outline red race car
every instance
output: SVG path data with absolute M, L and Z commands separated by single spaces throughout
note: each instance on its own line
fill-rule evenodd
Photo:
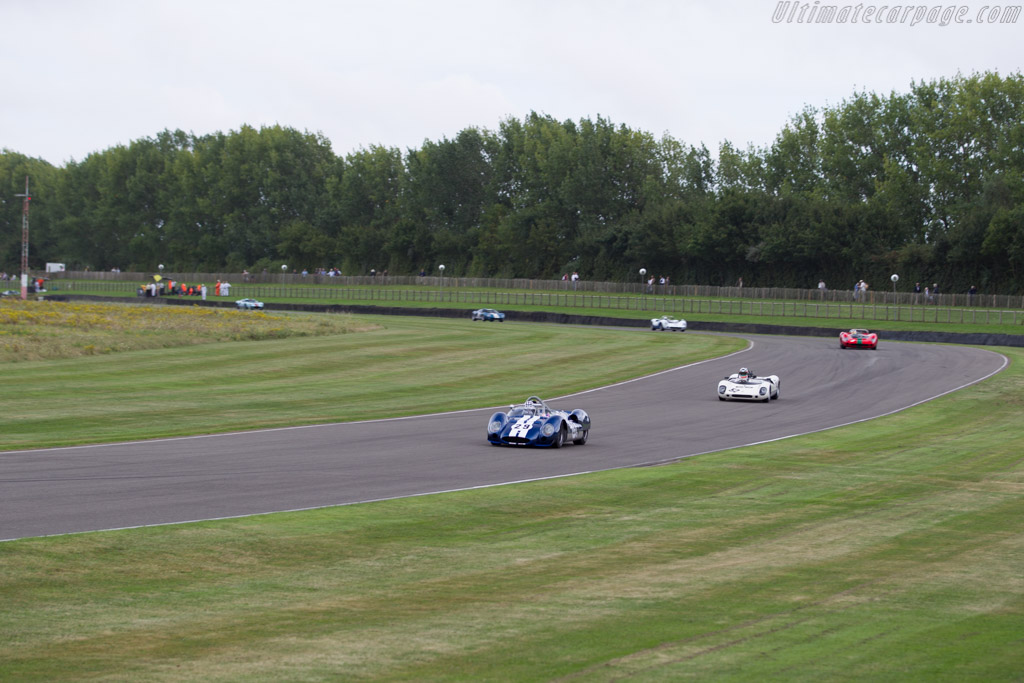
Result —
M 839 336 L 840 348 L 844 349 L 854 347 L 859 347 L 868 348 L 873 350 L 877 349 L 878 337 L 877 333 L 872 333 L 865 329 L 851 329 L 848 331 L 842 331 Z

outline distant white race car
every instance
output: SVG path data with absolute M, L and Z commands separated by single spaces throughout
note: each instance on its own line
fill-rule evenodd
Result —
M 720 401 L 759 401 L 766 402 L 779 398 L 780 378 L 774 374 L 764 377 L 758 377 L 744 368 L 738 372 L 726 377 L 718 383 L 717 393 Z
M 662 318 L 651 319 L 651 329 L 657 331 L 676 331 L 685 332 L 687 328 L 687 322 L 684 320 L 679 320 L 666 316 L 660 317 Z
M 476 321 L 494 321 L 503 322 L 505 318 L 505 314 L 490 308 L 482 308 L 472 312 L 471 316 L 471 320 Z
M 262 302 L 252 298 L 244 298 L 236 301 L 236 305 L 239 309 L 248 310 L 260 310 L 264 309 L 264 305 Z

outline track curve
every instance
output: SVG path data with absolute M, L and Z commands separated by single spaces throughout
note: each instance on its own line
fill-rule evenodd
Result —
M 877 351 L 839 349 L 836 340 L 800 337 L 753 336 L 745 351 L 603 388 L 550 400 L 555 407 L 587 409 L 595 424 L 588 444 L 554 451 L 496 448 L 485 443 L 484 426 L 493 408 L 388 420 L 324 425 L 129 443 L 0 453 L 0 540 L 221 518 L 355 503 L 570 475 L 599 470 L 656 463 L 792 436 L 882 416 L 926 401 L 993 375 L 1009 363 L 1003 355 L 979 348 L 918 344 L 883 343 Z M 718 379 L 740 366 L 781 377 L 780 400 L 769 403 L 722 403 L 714 395 Z

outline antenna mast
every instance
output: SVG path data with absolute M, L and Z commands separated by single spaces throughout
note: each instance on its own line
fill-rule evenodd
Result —
M 29 204 L 31 197 L 29 190 L 29 176 L 26 176 L 25 193 L 14 195 L 23 198 L 22 242 L 21 263 L 21 296 L 22 300 L 27 300 L 28 286 L 28 262 L 29 240 Z

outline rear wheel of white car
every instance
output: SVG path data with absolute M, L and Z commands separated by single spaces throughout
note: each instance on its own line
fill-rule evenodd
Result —
M 573 441 L 573 445 L 583 445 L 587 442 L 589 434 L 589 430 L 585 430 L 581 432 L 580 437 Z

